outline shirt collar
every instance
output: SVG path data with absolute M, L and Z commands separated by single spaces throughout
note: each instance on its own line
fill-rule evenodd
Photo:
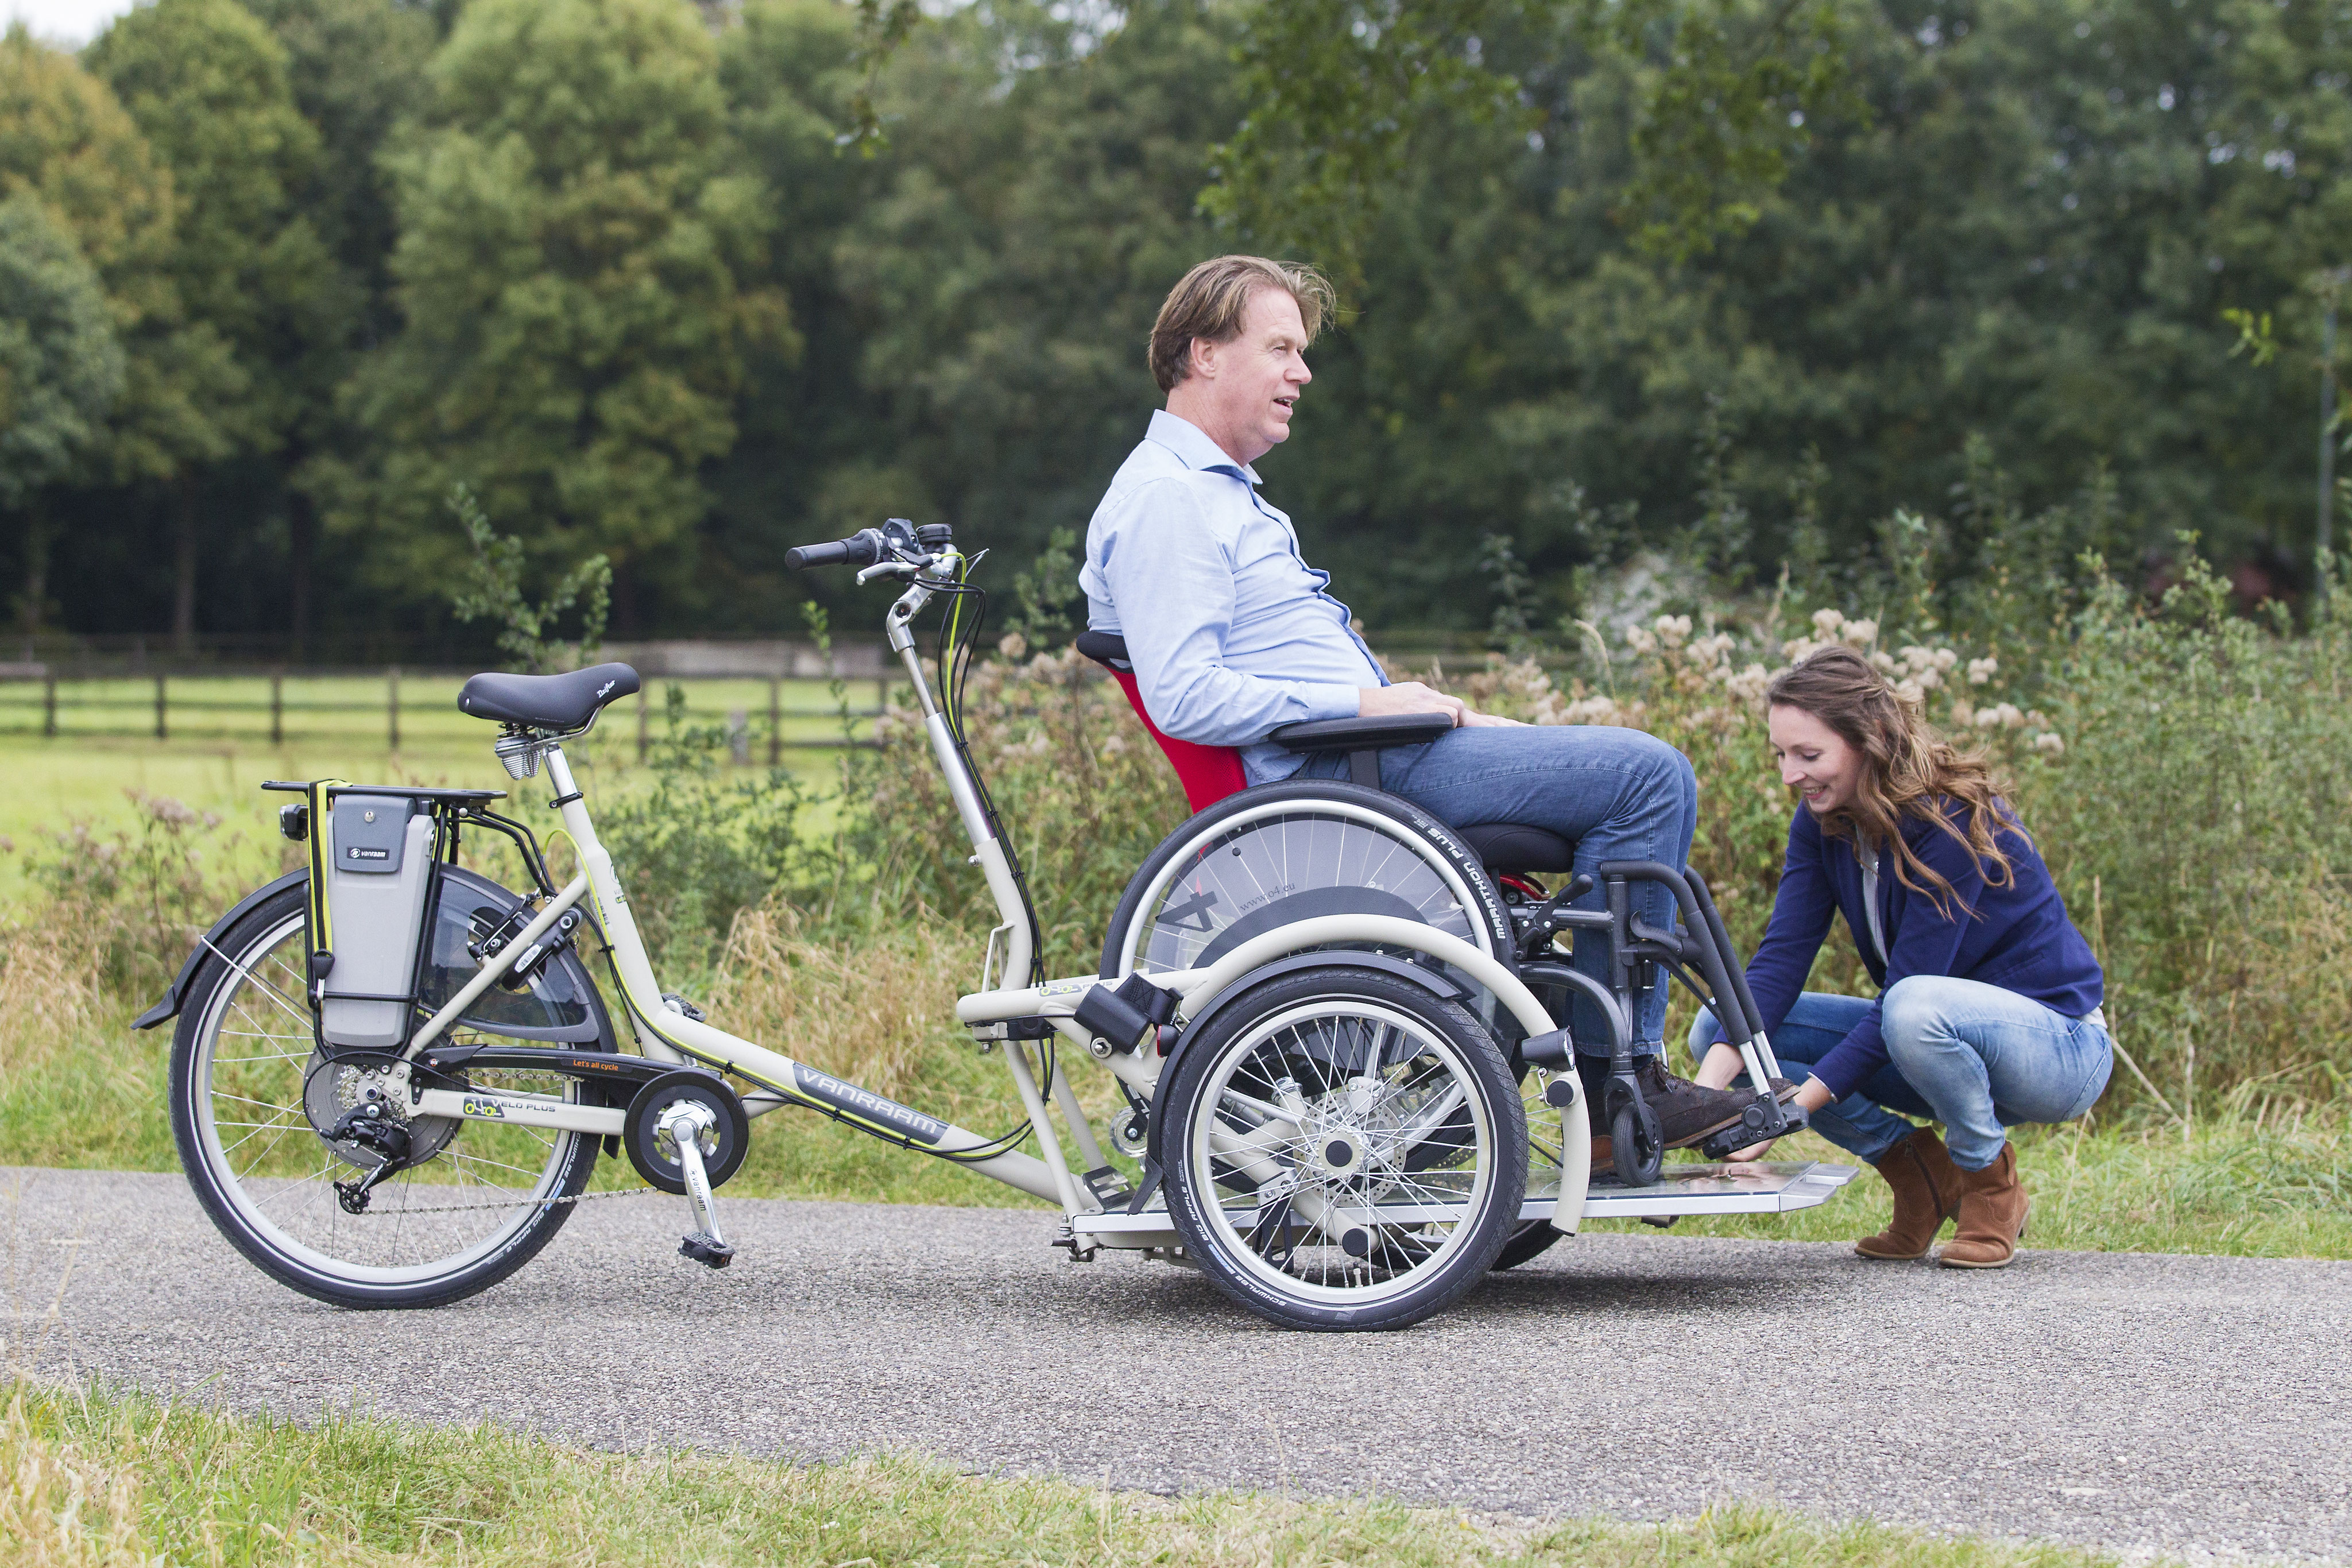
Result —
M 1222 471 L 1236 475 L 1255 487 L 1262 482 L 1252 465 L 1239 465 L 1196 425 L 1162 409 L 1152 412 L 1146 438 L 1171 450 L 1191 468 L 1204 471 Z

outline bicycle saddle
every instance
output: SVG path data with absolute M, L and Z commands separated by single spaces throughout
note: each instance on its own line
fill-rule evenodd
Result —
M 637 673 L 626 664 L 610 663 L 555 675 L 530 675 L 499 673 L 477 674 L 466 683 L 457 700 L 461 711 L 477 717 L 537 729 L 567 732 L 582 728 L 609 701 L 636 693 L 641 687 Z

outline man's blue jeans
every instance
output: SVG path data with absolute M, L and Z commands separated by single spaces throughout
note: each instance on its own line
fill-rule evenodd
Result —
M 1677 749 L 1640 730 L 1603 726 L 1459 727 L 1425 745 L 1389 748 L 1381 752 L 1381 785 L 1455 827 L 1517 822 L 1543 828 L 1574 842 L 1576 872 L 1592 872 L 1608 860 L 1651 860 L 1683 869 L 1696 824 L 1696 781 L 1690 763 Z M 1633 1023 L 1636 1051 L 1662 1052 L 1666 998 L 1663 978 L 1640 1007 Z M 1673 929 L 1677 911 L 1672 894 L 1654 883 L 1636 883 L 1631 890 L 1633 913 L 1661 929 Z M 1580 931 L 1575 943 L 1575 967 L 1609 984 L 1606 938 Z M 1580 1001 L 1573 1022 L 1579 1047 L 1605 1055 L 1608 1039 L 1597 1010 Z M 1344 754 L 1312 757 L 1297 778 L 1346 778 L 1349 768 Z M 1577 907 L 1605 909 L 1605 894 L 1597 889 Z
M 1920 976 L 1903 978 L 1884 994 L 1880 1028 L 1891 1060 L 1853 1092 L 1811 1114 L 1811 1126 L 1832 1143 L 1874 1165 L 1916 1128 L 1895 1111 L 1942 1122 L 1954 1163 L 1965 1170 L 1983 1169 L 1999 1157 L 2009 1124 L 2069 1122 L 2085 1113 L 2102 1094 L 2113 1067 L 2112 1043 L 2105 1030 L 2089 1019 L 2073 1019 L 2001 987 L 1947 977 Z M 1769 1042 L 1787 1076 L 1797 1081 L 1843 1039 L 1872 1006 L 1864 998 L 1808 992 L 1800 997 Z M 1689 1038 L 1694 1055 L 1702 1059 L 1719 1031 L 1712 1014 L 1702 1009 Z

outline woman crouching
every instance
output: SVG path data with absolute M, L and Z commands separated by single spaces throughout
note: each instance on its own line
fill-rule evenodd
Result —
M 1777 677 L 1768 689 L 1769 733 L 1783 780 L 1801 796 L 1769 928 L 1747 973 L 1776 1057 L 1811 1074 L 1795 1093 L 1822 1136 L 1874 1165 L 1895 1194 L 1892 1223 L 1854 1249 L 1867 1260 L 1925 1257 L 1945 1221 L 1958 1218 L 1957 1235 L 1937 1255 L 1947 1267 L 1999 1268 L 2010 1262 L 2026 1229 L 2028 1204 L 2004 1127 L 2079 1118 L 2101 1095 L 2113 1066 L 2099 964 L 2069 917 L 2044 862 L 1979 758 L 1959 753 L 1903 702 L 1860 653 L 1839 646 L 1819 652 Z M 1834 912 L 1843 915 L 1881 995 L 1874 1000 L 1801 991 Z M 1704 1011 L 1690 1036 L 1702 1086 L 1723 1088 L 1741 1073 L 1740 1058 Z M 1906 1114 L 1943 1123 L 1948 1145 Z M 1734 1157 L 1760 1159 L 1764 1145 Z

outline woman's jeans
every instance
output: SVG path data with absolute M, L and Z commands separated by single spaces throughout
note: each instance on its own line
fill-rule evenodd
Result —
M 2071 1019 L 2018 993 L 1969 979 L 1923 976 L 1901 979 L 1882 997 L 1881 1029 L 1890 1060 L 1853 1092 L 1811 1114 L 1811 1126 L 1838 1146 L 1874 1165 L 1916 1128 L 1894 1112 L 1941 1121 L 1954 1164 L 1967 1170 L 1983 1169 L 1999 1157 L 2009 1124 L 2070 1122 L 2087 1112 L 2103 1092 L 2113 1066 L 2112 1042 L 2105 1030 L 2089 1019 Z M 1769 1041 L 1788 1077 L 1822 1059 L 1871 1009 L 1865 998 L 1806 992 L 1797 1001 Z M 1690 1036 L 1693 1053 L 1702 1059 L 1718 1031 L 1713 1015 L 1702 1009 Z
M 1425 745 L 1384 748 L 1380 754 L 1382 786 L 1456 828 L 1517 822 L 1542 828 L 1575 843 L 1574 871 L 1595 873 L 1601 862 L 1644 859 L 1684 869 L 1696 821 L 1696 782 L 1691 765 L 1679 750 L 1642 731 L 1602 725 L 1459 727 Z M 1662 976 L 1632 1019 L 1636 1052 L 1662 1053 L 1667 989 Z M 1636 883 L 1630 885 L 1632 913 L 1660 929 L 1673 929 L 1677 908 L 1671 892 L 1656 883 Z M 1575 938 L 1574 967 L 1609 985 L 1608 944 L 1601 934 L 1578 932 Z M 1599 1010 L 1579 998 L 1571 1029 L 1580 1049 L 1606 1055 L 1608 1034 Z M 1311 757 L 1295 778 L 1345 779 L 1349 760 L 1337 753 Z M 1606 893 L 1598 888 L 1574 907 L 1606 909 Z

